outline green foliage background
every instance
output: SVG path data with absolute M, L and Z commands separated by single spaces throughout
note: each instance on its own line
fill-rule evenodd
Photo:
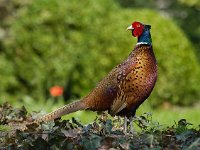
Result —
M 148 8 L 133 8 L 123 7 L 117 1 L 111 0 L 101 0 L 97 1 L 87 0 L 81 2 L 77 0 L 69 1 L 62 0 L 58 1 L 50 0 L 39 0 L 25 1 L 13 0 L 4 5 L 6 13 L 0 16 L 3 21 L 0 24 L 0 96 L 7 100 L 18 99 L 23 99 L 28 96 L 36 100 L 46 99 L 49 98 L 48 90 L 51 86 L 58 85 L 65 87 L 64 99 L 70 99 L 79 98 L 84 96 L 116 65 L 128 56 L 136 42 L 136 41 L 126 29 L 133 21 L 137 20 L 152 25 L 152 34 L 154 50 L 158 61 L 159 71 L 158 81 L 150 99 L 151 105 L 158 105 L 165 101 L 169 101 L 174 104 L 189 105 L 199 100 L 200 79 L 199 78 L 200 74 L 199 63 L 194 52 L 196 48 L 188 38 L 184 31 L 177 25 L 173 19 L 155 10 Z

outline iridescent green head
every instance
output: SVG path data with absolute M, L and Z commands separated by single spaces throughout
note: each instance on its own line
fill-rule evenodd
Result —
M 146 25 L 139 22 L 133 22 L 132 25 L 127 28 L 127 30 L 131 30 L 132 31 L 132 35 L 135 37 L 138 37 L 138 43 L 136 44 L 152 44 L 152 42 L 150 32 L 151 27 L 150 25 Z

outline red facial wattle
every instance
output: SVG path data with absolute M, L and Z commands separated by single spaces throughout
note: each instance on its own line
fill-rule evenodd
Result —
M 132 29 L 132 34 L 134 37 L 138 37 L 141 36 L 142 32 L 143 34 L 144 25 L 142 25 L 142 24 L 138 22 L 134 22 L 132 25 L 133 31 Z
M 132 31 L 132 35 L 136 37 L 142 36 L 141 35 L 143 32 L 143 28 L 136 28 Z

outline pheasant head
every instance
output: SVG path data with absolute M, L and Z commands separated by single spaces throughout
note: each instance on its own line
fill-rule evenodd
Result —
M 152 42 L 150 33 L 149 29 L 150 31 L 151 27 L 150 25 L 146 25 L 136 21 L 132 23 L 132 25 L 127 28 L 127 30 L 131 30 L 132 32 L 132 34 L 133 36 L 138 38 L 138 42 L 137 44 L 145 43 L 146 44 L 150 44 L 151 46 Z

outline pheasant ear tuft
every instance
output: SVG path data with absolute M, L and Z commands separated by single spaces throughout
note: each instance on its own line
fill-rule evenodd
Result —
M 151 29 L 151 25 L 144 25 L 149 29 Z

